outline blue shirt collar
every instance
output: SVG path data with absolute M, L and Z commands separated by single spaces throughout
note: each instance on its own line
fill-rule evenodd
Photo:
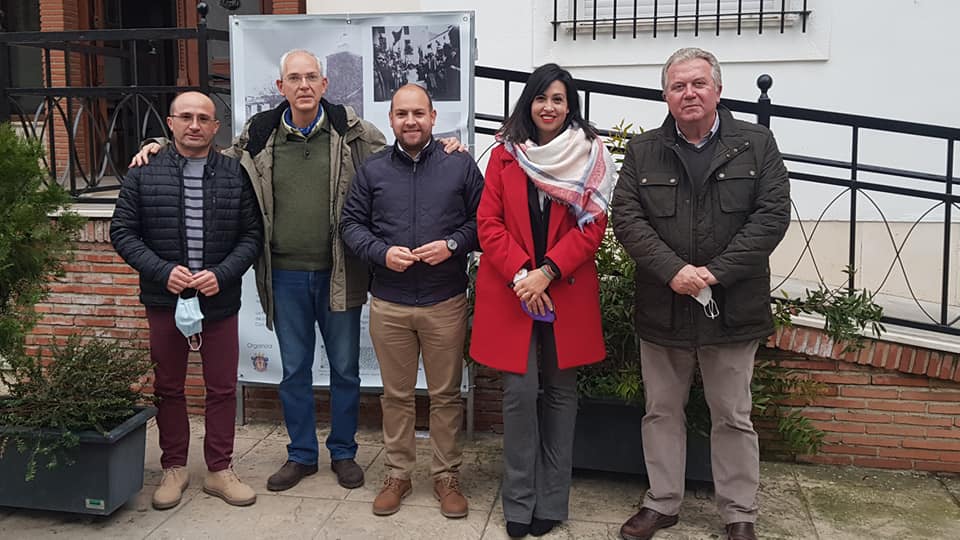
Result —
M 292 109 L 288 108 L 284 111 L 283 120 L 291 130 L 298 131 L 305 137 L 309 137 L 318 125 L 323 117 L 324 112 L 322 106 L 319 106 L 317 115 L 311 123 L 306 128 L 301 128 L 294 125 L 292 119 Z

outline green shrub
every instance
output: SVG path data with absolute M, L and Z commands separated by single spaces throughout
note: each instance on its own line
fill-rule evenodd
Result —
M 116 343 L 98 338 L 85 338 L 73 334 L 64 346 L 52 346 L 52 357 L 18 355 L 10 360 L 10 371 L 1 376 L 11 395 L 0 399 L 0 426 L 16 429 L 0 433 L 0 460 L 12 441 L 20 453 L 29 453 L 27 480 L 34 478 L 39 460 L 50 470 L 62 462 L 70 463 L 69 453 L 64 451 L 78 444 L 77 432 L 88 430 L 106 433 L 132 416 L 137 405 L 143 402 L 141 387 L 151 366 L 143 351 L 120 348 Z
M 68 259 L 73 240 L 82 223 L 82 218 L 71 212 L 62 212 L 57 219 L 50 219 L 52 214 L 61 210 L 71 202 L 70 195 L 55 182 L 47 182 L 49 175 L 39 164 L 44 152 L 38 143 L 21 138 L 9 124 L 0 124 L 0 357 L 9 358 L 21 353 L 25 337 L 38 318 L 32 307 L 45 296 L 49 279 L 63 274 L 63 263 Z

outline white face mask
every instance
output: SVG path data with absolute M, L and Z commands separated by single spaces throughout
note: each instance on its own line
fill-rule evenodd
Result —
M 719 314 L 719 310 L 716 302 L 712 297 L 712 289 L 709 284 L 705 288 L 701 289 L 697 295 L 691 295 L 696 301 L 702 305 L 706 316 L 711 319 L 717 318 Z
M 200 335 L 202 331 L 202 321 L 204 316 L 201 310 L 198 295 L 190 298 L 178 297 L 175 313 L 175 323 L 178 329 L 187 339 L 192 350 L 199 350 L 202 342 Z

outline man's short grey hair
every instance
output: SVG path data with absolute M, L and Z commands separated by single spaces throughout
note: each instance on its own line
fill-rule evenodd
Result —
M 712 73 L 712 77 L 717 88 L 722 86 L 721 70 L 719 62 L 713 54 L 705 50 L 698 48 L 691 47 L 689 48 L 682 48 L 673 53 L 667 60 L 662 69 L 661 76 L 662 91 L 666 92 L 668 83 L 667 70 L 674 64 L 691 60 L 700 59 L 704 60 L 710 64 Z
M 316 61 L 319 68 L 319 72 L 320 76 L 323 76 L 323 64 L 319 57 L 314 53 L 305 49 L 293 49 L 284 53 L 281 57 L 279 66 L 280 72 L 280 77 L 283 78 L 284 74 L 285 66 L 289 56 L 296 54 L 305 54 L 313 57 Z

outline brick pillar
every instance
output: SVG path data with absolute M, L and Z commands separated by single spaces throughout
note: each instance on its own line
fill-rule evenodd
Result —
M 306 0 L 273 0 L 272 7 L 272 14 L 306 14 Z
M 82 23 L 86 18 L 79 13 L 78 0 L 40 0 L 40 31 L 66 31 L 82 29 Z M 83 55 L 78 53 L 69 54 L 70 70 L 70 78 L 68 82 L 66 70 L 67 56 L 63 51 L 50 51 L 50 81 L 46 80 L 46 66 L 44 66 L 44 81 L 47 87 L 76 87 L 85 85 Z M 57 106 L 47 114 L 53 114 L 56 154 L 56 168 L 58 177 L 63 178 L 68 167 L 69 151 L 67 128 L 59 109 L 66 115 L 67 107 L 66 101 L 60 101 L 58 110 Z M 75 137 L 75 143 L 78 155 L 78 163 L 74 164 L 75 170 L 90 170 L 87 140 L 88 136 L 85 122 L 81 122 Z M 78 100 L 72 100 L 71 106 L 75 117 L 78 113 L 82 103 Z

